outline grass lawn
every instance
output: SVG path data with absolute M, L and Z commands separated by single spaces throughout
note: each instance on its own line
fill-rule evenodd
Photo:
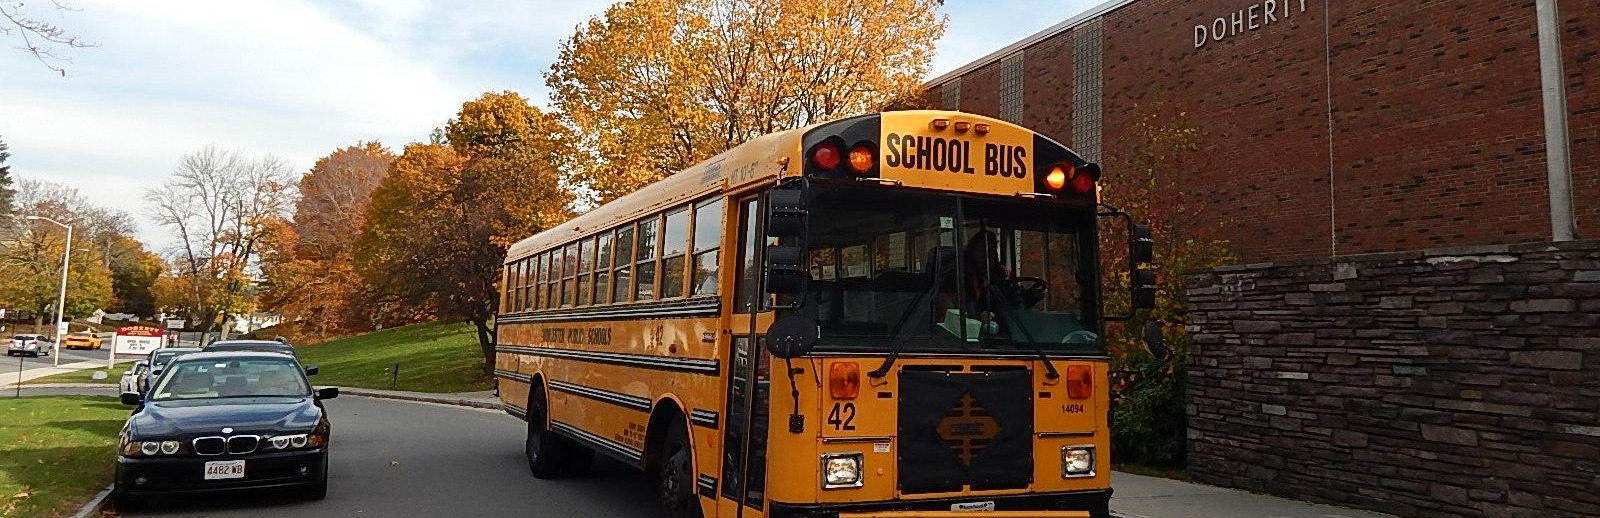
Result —
M 319 374 L 311 379 L 315 386 L 333 385 L 380 389 L 390 389 L 390 368 L 396 361 L 400 364 L 398 380 L 393 389 L 440 393 L 488 390 L 493 381 L 482 374 L 483 360 L 472 325 L 465 323 L 433 323 L 400 327 L 314 345 L 297 347 L 297 354 L 303 364 L 319 366 Z
M 0 517 L 46 517 L 69 516 L 95 493 L 112 481 L 117 434 L 132 409 L 109 397 L 67 396 L 0 399 Z
M 113 370 L 107 370 L 103 367 L 86 369 L 57 374 L 25 381 L 24 385 L 55 383 L 80 383 L 117 385 L 122 374 L 127 369 L 127 363 Z M 103 371 L 107 373 L 105 379 L 96 380 L 91 377 L 95 371 Z

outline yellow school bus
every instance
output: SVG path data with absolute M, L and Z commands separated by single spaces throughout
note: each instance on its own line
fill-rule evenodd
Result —
M 670 517 L 869 518 L 955 516 L 977 511 L 992 517 L 1108 517 L 1109 485 L 1107 363 L 1102 312 L 1096 218 L 1115 213 L 1097 203 L 1099 168 L 1051 139 L 1003 121 L 956 111 L 903 111 L 860 116 L 764 136 L 513 245 L 506 261 L 495 358 L 499 393 L 509 413 L 527 421 L 527 458 L 534 477 L 553 478 L 583 474 L 599 451 L 652 475 Z M 1140 272 L 1135 279 L 1135 307 L 1153 303 L 1153 279 Z M 1148 261 L 1148 236 L 1130 238 L 1130 258 Z

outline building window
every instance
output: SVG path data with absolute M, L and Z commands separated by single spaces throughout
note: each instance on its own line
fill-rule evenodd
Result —
M 961 105 L 961 78 L 956 78 L 943 85 L 941 89 L 941 99 L 940 108 L 944 110 L 948 110 L 952 111 L 959 110 Z
M 1024 79 L 1023 74 L 1023 52 L 1018 52 L 1002 59 L 1000 63 L 1000 97 L 999 118 L 1017 124 L 1022 124 Z
M 692 296 L 716 294 L 719 270 L 719 249 L 722 232 L 723 202 L 721 198 L 716 198 L 699 203 L 696 207 L 694 214 L 693 260 L 690 267 L 692 271 Z
M 658 236 L 659 218 L 642 219 L 638 224 L 638 238 L 635 245 L 636 255 L 634 301 L 640 301 L 651 300 L 655 298 L 656 268 L 659 234 Z
M 1084 159 L 1093 162 L 1100 161 L 1102 146 L 1102 73 L 1103 33 L 1101 19 L 1097 18 L 1074 29 L 1074 69 L 1072 109 L 1072 137 L 1071 148 Z

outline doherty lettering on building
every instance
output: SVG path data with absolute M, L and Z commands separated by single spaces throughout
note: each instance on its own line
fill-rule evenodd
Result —
M 1217 17 L 1209 24 L 1194 25 L 1194 48 L 1199 49 L 1209 42 L 1220 42 L 1227 38 L 1258 29 L 1274 23 L 1286 22 L 1292 15 L 1307 12 L 1307 0 L 1262 0 L 1227 15 Z

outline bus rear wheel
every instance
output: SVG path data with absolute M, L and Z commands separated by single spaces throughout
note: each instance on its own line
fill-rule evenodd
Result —
M 696 493 L 697 479 L 692 467 L 691 459 L 693 454 L 682 422 L 671 425 L 668 435 L 662 443 L 664 456 L 659 464 L 657 476 L 659 497 L 662 505 L 671 518 L 702 518 L 702 509 Z

